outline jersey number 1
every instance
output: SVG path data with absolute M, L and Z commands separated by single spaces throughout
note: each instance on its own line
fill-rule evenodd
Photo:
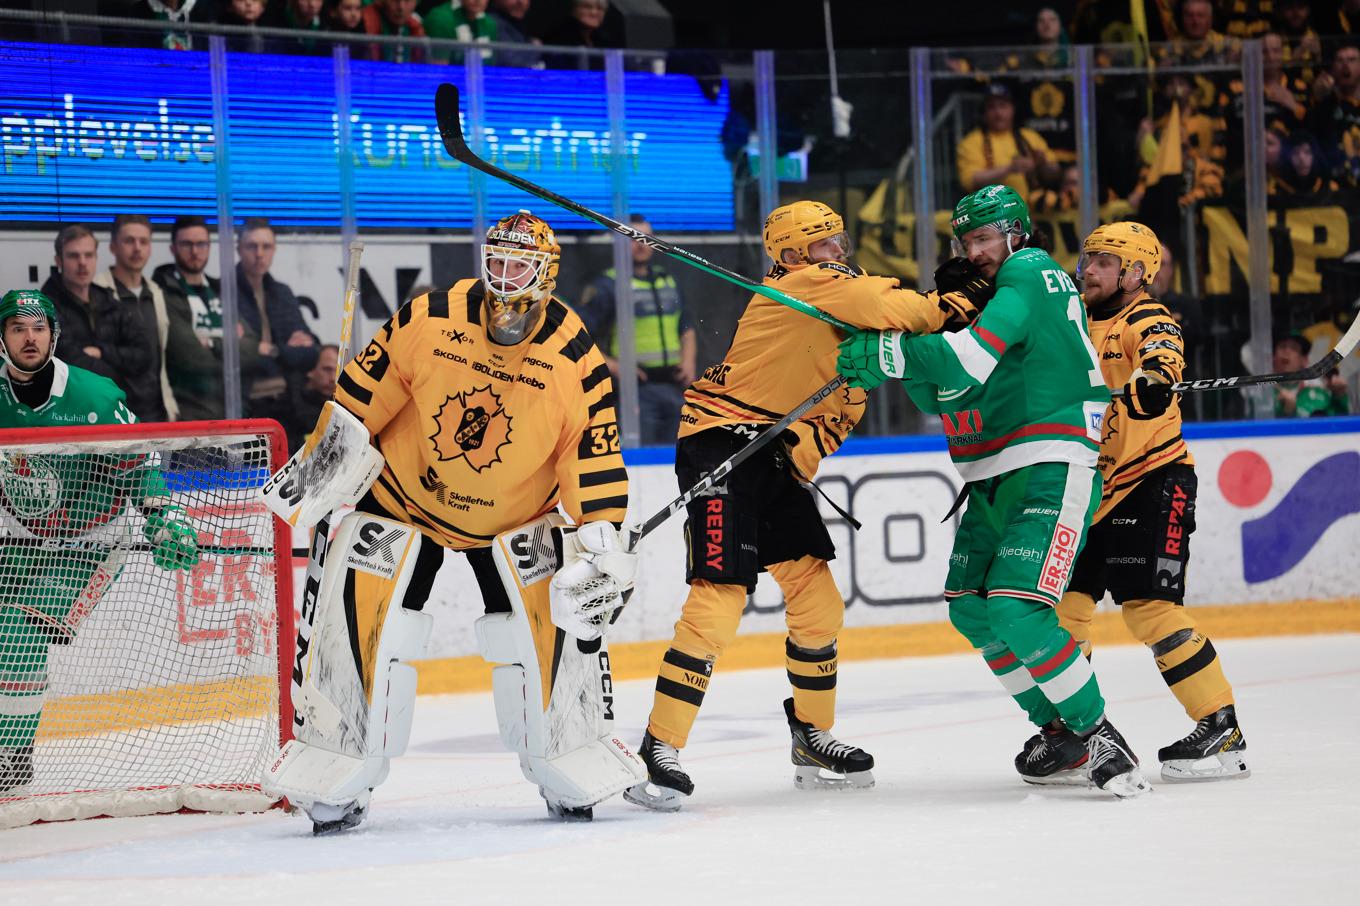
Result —
M 1100 369 L 1098 355 L 1089 337 L 1086 327 L 1086 317 L 1079 295 L 1072 295 L 1069 299 L 1067 318 L 1073 322 L 1082 343 L 1089 355 L 1092 367 L 1088 372 L 1088 376 L 1091 386 L 1104 386 L 1104 380 Z

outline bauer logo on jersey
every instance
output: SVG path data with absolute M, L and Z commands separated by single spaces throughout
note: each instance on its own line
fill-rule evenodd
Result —
M 451 461 L 464 458 L 472 469 L 479 472 L 500 461 L 499 450 L 510 442 L 512 418 L 505 412 L 500 397 L 487 386 L 448 397 L 435 416 L 436 431 L 430 437 L 439 461 Z
M 1081 531 L 1058 522 L 1044 562 L 1038 586 L 1038 590 L 1056 597 L 1061 596 L 1066 588 L 1072 566 L 1075 560 Z
M 345 565 L 390 580 L 394 578 L 398 564 L 413 530 L 393 522 L 369 521 L 361 525 L 355 535 L 355 539 L 346 552 Z
M 61 493 L 61 479 L 54 465 L 43 458 L 20 455 L 0 459 L 0 484 L 9 509 L 20 519 L 33 519 L 51 514 L 59 506 Z

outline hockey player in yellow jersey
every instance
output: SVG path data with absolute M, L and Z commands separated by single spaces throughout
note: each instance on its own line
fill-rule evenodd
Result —
M 1147 293 L 1161 266 L 1161 244 L 1152 231 L 1140 223 L 1120 222 L 1098 227 L 1084 242 L 1078 275 L 1083 285 L 1091 338 L 1113 398 L 1108 409 L 1098 463 L 1103 477 L 1103 496 L 1058 612 L 1061 624 L 1090 655 L 1091 621 L 1098 602 L 1108 590 L 1134 636 L 1150 647 L 1161 675 L 1197 727 L 1185 738 L 1159 750 L 1163 778 L 1169 782 L 1246 777 L 1245 742 L 1236 718 L 1233 693 L 1213 646 L 1183 604 L 1190 537 L 1195 528 L 1196 478 L 1190 453 L 1181 434 L 1181 405 L 1169 386 L 1182 379 L 1185 363 L 1183 334 L 1169 310 Z M 1066 730 L 1047 727 L 1029 741 L 1017 760 L 1029 758 Z
M 785 701 L 797 786 L 872 785 L 872 756 L 833 738 L 838 636 L 845 607 L 828 565 L 835 551 L 809 487 L 821 460 L 836 451 L 863 413 L 868 394 L 846 386 L 811 410 L 787 436 L 738 467 L 718 487 L 689 503 L 687 526 L 689 595 L 658 674 L 654 705 L 639 754 L 648 765 L 649 779 L 624 794 L 632 802 L 659 810 L 676 810 L 694 786 L 677 759 L 707 690 L 715 661 L 735 636 L 748 593 L 763 568 L 780 584 L 786 602 L 786 665 L 793 696 Z M 709 368 L 685 392 L 676 456 L 679 485 L 685 489 L 836 376 L 837 329 L 756 294 L 747 305 L 723 362 Z M 968 325 L 990 294 L 990 286 L 962 260 L 951 261 L 936 274 L 942 292 L 920 293 L 902 288 L 896 279 L 866 275 L 848 262 L 850 248 L 841 217 L 823 203 L 801 201 L 775 209 L 765 221 L 764 245 L 774 263 L 764 283 L 857 327 L 928 332 Z
M 482 248 L 482 276 L 415 298 L 401 308 L 339 376 L 336 397 L 299 457 L 327 469 L 329 451 L 346 452 L 353 445 L 331 439 L 353 430 L 364 458 L 353 474 L 336 498 L 359 497 L 355 514 L 342 520 L 325 561 L 310 639 L 301 638 L 295 680 L 301 726 L 266 777 L 265 786 L 304 806 L 318 834 L 341 830 L 362 821 L 372 788 L 386 776 L 387 760 L 404 749 L 414 700 L 414 670 L 401 662 L 419 656 L 429 632 L 429 616 L 421 612 L 447 548 L 464 554 L 472 568 L 486 614 L 474 626 L 480 653 L 493 663 L 494 700 L 505 744 L 518 754 L 525 777 L 538 785 L 553 815 L 589 819 L 592 805 L 638 781 L 642 764 L 612 733 L 608 661 L 600 634 L 630 588 L 636 559 L 617 534 L 627 506 L 628 483 L 619 447 L 614 394 L 607 365 L 576 314 L 553 296 L 560 251 L 549 224 L 523 210 L 493 225 Z M 292 495 L 317 494 L 318 479 Z M 559 504 L 575 525 L 567 524 L 554 512 Z

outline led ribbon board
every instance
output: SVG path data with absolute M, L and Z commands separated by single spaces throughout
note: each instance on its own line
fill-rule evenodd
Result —
M 108 222 L 119 213 L 142 213 L 161 223 L 183 214 L 216 215 L 217 137 L 212 114 L 212 77 L 208 53 L 0 42 L 0 223 Z M 337 228 L 342 217 L 335 78 L 330 57 L 233 54 L 227 56 L 227 149 L 235 217 L 265 216 L 284 226 Z M 470 170 L 443 152 L 431 104 L 437 84 L 452 80 L 466 96 L 462 67 L 354 61 L 350 64 L 350 104 L 355 213 L 361 228 L 467 228 L 472 225 L 473 199 Z M 690 76 L 628 73 L 625 80 L 625 152 L 631 209 L 648 215 L 656 230 L 730 230 L 733 226 L 732 170 L 722 153 L 721 131 L 729 110 L 727 86 L 711 101 Z M 597 209 L 612 210 L 612 149 L 603 72 L 488 68 L 484 69 L 486 159 Z M 489 178 L 482 183 L 490 218 L 527 206 L 559 228 L 596 228 L 591 224 Z

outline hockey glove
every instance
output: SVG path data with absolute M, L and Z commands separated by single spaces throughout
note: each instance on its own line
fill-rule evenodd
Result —
M 620 532 L 608 521 L 595 521 L 553 532 L 556 540 L 560 545 L 562 565 L 550 583 L 551 616 L 554 624 L 577 639 L 588 641 L 600 638 L 613 620 L 615 612 L 625 605 L 628 592 L 632 589 L 637 569 L 637 555 L 628 549 Z
M 1138 368 L 1131 374 L 1130 379 L 1123 389 L 1123 398 L 1128 408 L 1130 417 L 1136 420 L 1149 420 L 1164 414 L 1169 407 L 1173 397 L 1171 386 L 1162 375 L 1155 372 L 1146 372 Z
M 955 257 L 946 261 L 935 271 L 934 279 L 941 309 L 948 315 L 948 320 L 944 326 L 945 330 L 959 330 L 972 323 L 985 307 L 995 293 L 995 287 L 970 260 L 962 257 Z
M 890 379 L 900 379 L 906 376 L 902 342 L 906 334 L 902 331 L 880 331 L 861 330 L 852 334 L 840 344 L 837 368 L 840 374 L 846 378 L 851 386 L 869 391 Z
M 190 569 L 199 562 L 199 550 L 195 530 L 180 507 L 173 505 L 148 512 L 143 532 L 146 539 L 153 547 L 152 555 L 156 566 L 164 570 Z

